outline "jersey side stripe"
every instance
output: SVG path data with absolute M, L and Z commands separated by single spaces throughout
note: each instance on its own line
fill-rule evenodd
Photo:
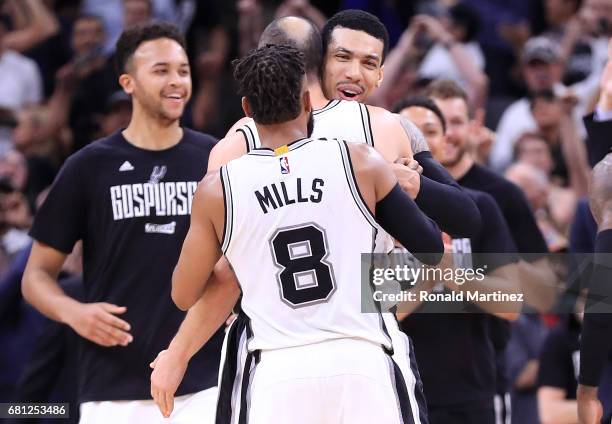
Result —
M 365 138 L 367 144 L 373 147 L 374 145 L 370 119 L 369 112 L 366 105 L 359 103 L 360 114 Z
M 221 247 L 223 254 L 226 254 L 228 248 L 231 240 L 233 225 L 233 202 L 231 185 L 226 165 L 221 168 L 220 176 L 221 174 L 221 180 L 225 203 L 224 228 Z
M 253 131 L 249 125 L 246 125 L 246 127 L 248 131 L 250 134 L 252 141 L 252 149 L 255 149 L 261 147 L 261 145 L 258 135 L 256 138 L 253 132 Z M 253 123 L 254 125 L 254 120 Z
M 367 128 L 368 130 L 366 136 L 369 137 L 369 144 L 373 147 L 375 147 L 374 140 L 373 132 L 371 124 L 370 114 L 367 105 L 363 105 L 364 107 L 365 112 L 366 116 Z
M 237 129 L 237 132 L 243 133 L 242 134 L 245 140 L 246 149 L 246 153 L 249 153 L 252 149 L 252 142 L 249 138 L 249 136 L 244 128 L 247 126 L 245 125 L 246 126 Z
M 378 228 L 374 217 L 367 207 L 358 189 L 350 157 L 347 145 L 345 141 L 339 141 L 338 144 L 340 149 L 346 177 L 347 181 L 356 204 L 365 218 L 374 228 Z

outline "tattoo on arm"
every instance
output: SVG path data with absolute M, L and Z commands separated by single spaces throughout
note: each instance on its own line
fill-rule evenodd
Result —
M 428 144 L 419 128 L 409 120 L 403 116 L 399 116 L 401 124 L 406 134 L 410 138 L 413 155 L 424 151 L 429 151 Z

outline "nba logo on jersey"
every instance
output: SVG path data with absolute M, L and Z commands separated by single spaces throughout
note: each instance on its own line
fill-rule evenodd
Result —
M 288 174 L 290 173 L 290 169 L 288 159 L 289 158 L 285 156 L 280 158 L 279 157 L 281 174 Z

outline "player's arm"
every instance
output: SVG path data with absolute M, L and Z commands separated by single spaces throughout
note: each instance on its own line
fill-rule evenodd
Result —
M 224 200 L 219 172 L 208 173 L 198 187 L 194 196 L 191 215 L 190 227 L 184 242 L 179 259 L 174 271 L 172 281 L 172 299 L 179 309 L 186 310 L 193 306 L 202 295 L 216 263 L 222 256 L 220 241 L 224 225 Z
M 461 237 L 472 237 L 479 232 L 481 224 L 480 214 L 475 204 L 468 194 L 463 191 L 450 175 L 432 156 L 427 147 L 427 143 L 419 129 L 409 121 L 404 118 L 380 108 L 368 106 L 371 117 L 375 148 L 390 162 L 403 158 L 413 158 L 419 162 L 423 170 L 420 180 L 420 187 L 415 200 L 417 205 L 440 226 L 443 231 L 456 238 Z
M 151 394 L 164 417 L 169 417 L 173 409 L 174 403 L 174 396 L 183 378 L 190 360 L 226 321 L 239 297 L 240 291 L 236 278 L 226 259 L 222 258 L 215 266 L 214 271 L 207 284 L 201 297 L 189 310 L 177 333 L 170 343 L 167 349 L 159 353 L 157 357 L 150 365 L 153 370 L 151 376 Z
M 67 254 L 35 240 L 24 273 L 22 283 L 22 292 L 25 299 L 44 315 L 51 319 L 67 324 L 81 336 L 93 342 L 105 347 L 121 345 L 125 346 L 132 341 L 132 337 L 128 332 L 130 328 L 129 324 L 115 315 L 125 313 L 126 308 L 104 302 L 94 303 L 82 303 L 67 295 L 60 286 L 57 279 Z
M 593 264 L 593 270 L 589 286 L 582 329 L 580 353 L 581 357 L 578 395 L 578 403 L 581 416 L 593 415 L 598 407 L 597 388 L 605 368 L 612 345 L 612 195 L 612 154 L 609 154 L 594 167 L 590 186 L 589 203 L 599 230 L 595 242 Z M 609 48 L 612 56 L 612 41 Z M 609 84 L 612 85 L 612 76 Z
M 367 145 L 359 144 L 347 144 L 354 169 L 358 187 L 368 207 L 381 227 L 395 238 L 419 260 L 428 264 L 436 264 L 440 261 L 444 248 L 440 231 L 436 223 L 426 216 L 400 187 L 396 177 L 389 165 L 376 151 Z
M 230 161 L 246 154 L 246 143 L 242 134 L 237 132 L 230 133 L 229 131 L 225 138 L 218 141 L 211 151 L 209 157 L 207 173 L 210 173 L 219 169 Z

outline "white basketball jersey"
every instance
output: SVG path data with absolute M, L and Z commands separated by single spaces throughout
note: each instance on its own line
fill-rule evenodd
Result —
M 353 143 L 364 143 L 374 146 L 369 114 L 367 107 L 363 104 L 355 101 L 335 100 L 331 100 L 324 108 L 313 111 L 314 127 L 312 138 L 326 138 L 330 139 L 335 138 Z M 247 145 L 247 152 L 255 148 L 262 147 L 254 121 L 252 119 L 236 130 L 244 134 Z
M 383 329 L 380 313 L 362 313 L 361 254 L 376 250 L 376 233 L 381 231 L 358 192 L 345 142 L 325 139 L 303 139 L 290 144 L 284 154 L 278 156 L 270 149 L 256 149 L 220 168 L 226 204 L 226 216 L 222 250 L 234 269 L 243 293 L 241 308 L 250 319 L 253 336 L 249 341 L 249 350 L 282 348 L 309 344 L 337 338 L 359 338 L 390 347 L 390 340 Z
M 321 138 L 345 140 L 352 143 L 364 143 L 374 147 L 374 142 L 367 105 L 355 101 L 337 100 L 332 100 L 323 108 L 313 111 L 314 127 L 311 138 Z M 243 134 L 247 147 L 247 152 L 262 146 L 255 123 L 251 118 L 237 130 Z M 394 249 L 394 239 L 383 230 L 377 234 L 377 251 L 387 253 Z

